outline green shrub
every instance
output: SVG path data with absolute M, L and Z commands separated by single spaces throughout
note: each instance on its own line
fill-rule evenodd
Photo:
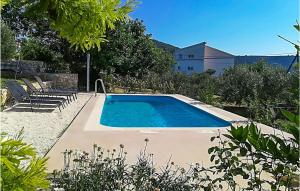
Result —
M 216 70 L 214 69 L 209 69 L 204 72 L 207 73 L 210 75 L 212 75 L 216 73 Z
M 299 84 L 299 76 L 298 72 L 287 73 L 283 68 L 271 66 L 263 61 L 260 61 L 255 64 L 240 64 L 226 70 L 222 76 L 221 75 L 218 81 L 218 88 L 221 99 L 222 102 L 245 106 L 248 108 L 249 117 L 254 120 L 269 125 L 274 125 L 274 121 L 280 117 L 281 117 L 279 108 L 285 107 L 296 111 L 297 104 L 296 103 L 299 97 L 299 89 L 296 84 Z
M 1 140 L 0 138 L 1 146 L 1 154 L 0 158 L 1 164 L 1 186 L 2 190 L 6 191 L 24 191 L 35 190 L 38 188 L 46 188 L 49 186 L 49 182 L 46 178 L 47 175 L 45 171 L 47 167 L 45 167 L 47 159 L 38 157 L 33 147 L 27 144 L 22 141 L 22 135 L 23 131 L 22 131 L 13 138 L 9 138 L 6 133 L 1 133 Z
M 184 74 L 168 72 L 161 75 L 156 73 L 151 72 L 141 78 L 132 77 L 128 75 L 126 76 L 121 76 L 116 74 L 112 74 L 104 75 L 104 81 L 110 86 L 106 88 L 112 90 L 116 87 L 125 87 L 132 91 L 136 91 L 143 92 L 151 90 L 153 93 L 176 94 L 174 93 L 180 94 L 211 104 L 215 102 L 214 96 L 216 92 L 216 78 L 212 76 L 207 73 L 195 74 L 191 76 L 188 76 Z
M 89 190 L 93 191 L 104 190 L 127 190 L 156 191 L 162 190 L 171 191 L 178 191 L 199 190 L 207 187 L 211 187 L 211 182 L 205 174 L 201 175 L 199 173 L 207 171 L 198 164 L 192 165 L 188 170 L 179 167 L 169 160 L 168 164 L 164 167 L 162 167 L 159 171 L 154 167 L 153 154 L 148 154 L 146 149 L 147 149 L 148 138 L 145 141 L 145 148 L 141 152 L 135 164 L 129 165 L 126 161 L 126 153 L 122 144 L 118 151 L 114 150 L 106 150 L 96 145 L 95 145 L 92 153 L 66 151 L 64 154 L 65 168 L 59 171 L 54 171 L 51 179 L 53 183 L 53 188 L 64 188 L 66 191 L 71 190 Z
M 299 184 L 299 169 L 300 165 L 299 158 L 299 116 L 283 110 L 283 114 L 287 117 L 290 122 L 283 126 L 286 132 L 291 133 L 288 137 L 280 133 L 278 134 L 264 134 L 253 123 L 244 127 L 231 127 L 227 134 L 220 135 L 216 137 L 212 137 L 212 141 L 217 140 L 219 145 L 209 149 L 209 153 L 212 153 L 210 160 L 216 164 L 209 169 L 220 176 L 216 180 L 226 184 L 233 190 L 241 189 L 250 190 L 261 190 L 265 189 L 270 190 L 298 190 Z M 242 177 L 246 184 L 243 186 L 234 180 L 238 176 Z
M 289 94 L 288 90 L 290 86 L 289 81 L 290 77 L 283 68 L 274 67 L 262 61 L 255 64 L 240 64 L 230 68 L 224 71 L 224 74 L 220 78 L 219 84 L 220 94 L 224 101 L 233 103 L 242 104 L 242 103 L 249 104 L 254 100 L 259 100 L 263 102 L 269 101 L 274 102 L 285 102 Z

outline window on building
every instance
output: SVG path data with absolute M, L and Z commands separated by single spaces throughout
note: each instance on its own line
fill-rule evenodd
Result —
M 191 54 L 187 56 L 189 57 L 187 58 L 191 58 L 190 59 L 195 57 L 193 56 L 195 55 Z
M 188 66 L 188 70 L 193 70 L 193 67 L 192 66 Z

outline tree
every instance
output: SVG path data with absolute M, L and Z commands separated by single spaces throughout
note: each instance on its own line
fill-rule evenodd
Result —
M 15 37 L 14 32 L 3 22 L 1 22 L 1 59 L 3 60 L 12 59 L 14 56 L 16 52 L 16 48 Z
M 300 45 L 299 41 L 294 43 L 295 42 L 292 42 L 289 40 L 285 38 L 280 35 L 278 35 L 279 37 L 288 42 L 295 47 L 295 48 L 297 52 L 297 56 L 296 54 L 297 59 L 296 66 L 297 67 L 299 68 L 299 63 L 300 65 L 299 60 Z M 296 20 L 296 24 L 292 26 L 297 30 L 298 34 L 300 31 L 300 26 L 298 20 Z
M 291 44 L 295 47 L 297 53 L 295 58 L 296 60 L 296 62 L 291 64 L 295 64 L 294 67 L 295 67 L 295 71 L 292 72 L 290 82 L 291 82 L 291 86 L 290 91 L 292 94 L 293 100 L 295 104 L 298 108 L 299 111 L 299 83 L 300 79 L 299 72 L 300 65 L 299 61 L 299 57 L 300 45 L 299 41 L 294 43 L 283 37 L 279 35 L 278 36 Z M 293 27 L 297 30 L 298 34 L 300 33 L 300 26 L 298 21 L 296 21 L 296 23 Z
M 2 9 L 2 7 L 3 7 L 11 1 L 9 0 L 0 0 L 0 9 Z
M 50 71 L 53 70 L 66 70 L 68 69 L 68 65 L 64 62 L 63 55 L 58 52 L 49 49 L 47 45 L 43 45 L 39 40 L 32 38 L 22 43 L 21 50 L 21 55 L 22 59 L 27 60 L 33 60 L 42 61 L 46 63 Z
M 156 72 L 160 74 L 169 70 L 174 62 L 173 58 L 171 54 L 163 50 L 156 47 L 155 43 L 151 40 L 151 36 L 145 33 L 145 27 L 141 21 L 137 20 L 129 20 L 122 22 L 117 22 L 115 30 L 108 31 L 107 38 L 108 42 L 103 45 L 100 52 L 96 50 L 91 51 L 92 58 L 92 62 L 94 69 L 98 71 L 105 70 L 119 74 L 123 76 L 128 75 L 140 78 L 142 75 L 152 71 Z
M 156 45 L 153 43 L 154 44 L 150 46 L 155 46 L 152 50 L 155 62 L 150 70 L 160 75 L 161 75 L 166 72 L 171 70 L 173 65 L 175 64 L 175 61 L 172 55 L 172 54 L 165 50 L 160 48 L 157 48 Z
M 125 5 L 121 6 L 121 0 L 104 0 L 100 1 L 96 0 L 81 0 L 63 1 L 47 0 L 41 1 L 37 0 L 30 3 L 27 10 L 28 15 L 36 16 L 45 16 L 50 20 L 51 26 L 54 30 L 58 31 L 59 35 L 69 41 L 72 46 L 86 50 L 96 47 L 100 50 L 100 43 L 106 41 L 105 36 L 106 30 L 115 28 L 114 23 L 125 19 L 128 13 L 132 11 L 136 3 L 132 0 L 127 1 Z
M 134 0 L 129 0 L 123 5 L 121 5 L 121 0 L 104 0 L 100 1 L 96 0 L 83 0 L 67 1 L 45 0 L 43 1 L 35 0 L 16 2 L 22 13 L 35 19 L 40 19 L 42 18 L 49 21 L 51 28 L 58 32 L 59 36 L 66 39 L 71 45 L 86 51 L 94 47 L 100 48 L 100 43 L 104 42 L 106 30 L 114 28 L 114 22 L 126 19 L 128 13 L 132 11 L 136 3 Z

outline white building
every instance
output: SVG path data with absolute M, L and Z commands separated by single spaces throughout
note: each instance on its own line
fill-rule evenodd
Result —
M 201 43 L 180 49 L 178 49 L 174 52 L 174 56 L 176 61 L 176 64 L 174 70 L 180 72 L 190 75 L 194 73 L 199 73 L 207 71 L 208 69 L 212 69 L 216 71 L 214 75 L 220 75 L 224 69 L 230 67 L 234 65 L 234 55 L 227 53 L 211 47 L 207 46 L 205 42 Z

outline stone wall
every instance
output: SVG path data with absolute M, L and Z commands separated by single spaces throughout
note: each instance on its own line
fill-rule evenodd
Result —
M 45 72 L 46 68 L 46 64 L 43 62 L 39 61 L 21 60 L 20 61 L 16 60 L 10 60 L 8 61 L 1 61 L 1 70 L 4 71 L 9 71 L 18 72 L 19 74 L 26 75 L 32 75 L 37 74 L 43 72 Z
M 46 85 L 47 87 L 58 88 L 73 90 L 77 90 L 78 88 L 78 74 L 58 73 L 42 73 L 38 74 L 32 74 L 40 76 L 43 81 Z M 1 107 L 4 107 L 4 105 L 9 105 L 9 103 L 11 99 L 12 98 L 10 93 L 7 89 L 3 88 L 4 89 L 0 89 L 0 97 Z M 39 83 L 35 82 L 32 84 L 38 89 L 40 89 Z M 27 87 L 24 85 L 22 85 L 26 91 L 27 91 Z M 32 75 L 27 75 L 29 76 L 23 76 L 26 77 L 32 77 Z
M 39 76 L 41 77 L 43 81 L 51 81 L 50 85 L 54 88 L 60 88 L 77 90 L 78 88 L 78 74 L 64 73 L 41 73 Z
M 10 91 L 7 90 L 9 89 L 2 88 L 4 89 L 0 89 L 0 95 L 1 109 L 3 109 L 11 104 L 12 99 L 12 95 L 11 95 Z M 37 82 L 33 83 L 34 86 L 38 88 L 39 86 Z M 26 85 L 22 85 L 23 88 L 27 91 L 28 91 L 28 89 Z
M 6 89 L 0 89 L 0 96 L 1 106 L 2 106 L 6 105 L 11 97 L 11 96 L 10 92 Z

